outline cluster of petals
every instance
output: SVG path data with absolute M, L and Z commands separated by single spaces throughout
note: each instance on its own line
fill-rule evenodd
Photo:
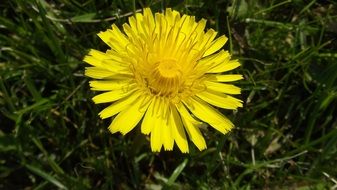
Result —
M 128 133 L 139 124 L 142 133 L 150 136 L 151 147 L 152 151 L 157 152 L 163 148 L 167 150 L 172 150 L 175 143 L 183 153 L 189 151 L 187 135 L 199 150 L 207 148 L 205 140 L 199 127 L 204 123 L 225 134 L 233 128 L 233 123 L 216 108 L 220 108 L 234 110 L 242 106 L 242 101 L 232 96 L 240 93 L 240 88 L 228 83 L 244 78 L 239 74 L 223 74 L 240 66 L 238 60 L 232 60 L 229 52 L 222 49 L 227 40 L 226 36 L 217 37 L 217 32 L 212 29 L 205 31 L 206 19 L 196 21 L 194 16 L 182 15 L 178 12 L 167 8 L 164 13 L 157 13 L 153 14 L 149 8 L 145 8 L 142 13 L 137 13 L 129 18 L 128 23 L 124 23 L 121 30 L 114 23 L 111 28 L 97 35 L 111 48 L 105 52 L 91 50 L 83 60 L 92 66 L 86 67 L 85 75 L 94 79 L 90 83 L 91 90 L 102 92 L 92 98 L 96 104 L 109 103 L 99 114 L 102 119 L 113 118 L 108 129 L 113 133 L 119 132 L 124 135 Z

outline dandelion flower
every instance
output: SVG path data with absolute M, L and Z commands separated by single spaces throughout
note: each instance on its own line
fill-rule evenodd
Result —
M 242 79 L 242 75 L 236 74 L 223 74 L 224 72 L 232 70 L 240 65 L 237 60 L 231 60 L 231 56 L 228 52 L 221 49 L 227 41 L 227 36 L 216 37 L 217 33 L 212 29 L 205 31 L 206 19 L 196 21 L 194 16 L 182 15 L 175 11 L 168 8 L 164 13 L 157 13 L 153 15 L 149 8 L 145 8 L 142 13 L 137 13 L 129 18 L 127 23 L 123 24 L 122 31 L 113 23 L 112 28 L 97 35 L 111 48 L 105 52 L 91 50 L 83 60 L 92 67 L 86 67 L 85 75 L 94 79 L 90 83 L 91 90 L 103 92 L 93 97 L 95 104 L 110 103 L 108 107 L 102 110 L 99 114 L 102 119 L 114 117 L 108 129 L 113 133 L 119 132 L 125 135 L 140 124 L 141 132 L 146 135 L 150 135 L 151 150 L 158 153 L 162 147 L 166 150 L 172 150 L 175 143 L 183 153 L 189 152 L 187 135 L 199 150 L 207 149 L 206 143 L 199 128 L 203 121 L 220 132 L 225 134 L 233 128 L 232 122 L 214 107 L 233 110 L 242 107 L 242 101 L 231 95 L 240 94 L 240 88 L 228 83 Z

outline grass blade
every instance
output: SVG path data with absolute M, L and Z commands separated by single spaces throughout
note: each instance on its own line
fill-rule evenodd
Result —
M 48 181 L 49 182 L 53 184 L 59 188 L 62 189 L 69 189 L 66 187 L 59 181 L 55 178 L 49 174 L 34 166 L 27 164 L 26 163 L 25 167 L 32 172 Z
M 171 186 L 176 180 L 179 176 L 186 166 L 188 162 L 188 160 L 186 157 L 183 162 L 174 170 L 172 174 L 168 180 L 166 184 L 167 186 Z

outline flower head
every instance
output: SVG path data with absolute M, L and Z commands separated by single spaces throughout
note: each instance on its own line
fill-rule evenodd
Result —
M 242 101 L 231 96 L 233 94 L 240 94 L 240 88 L 227 83 L 243 79 L 242 75 L 236 74 L 222 74 L 225 72 L 234 69 L 240 65 L 237 60 L 231 60 L 231 56 L 228 52 L 221 49 L 228 39 L 224 36 L 216 38 L 217 32 L 211 29 L 204 31 L 206 20 L 202 19 L 196 23 L 194 16 L 181 15 L 176 11 L 167 8 L 165 13 L 156 13 L 154 16 L 149 8 L 144 8 L 143 14 L 139 13 L 129 18 L 129 23 L 124 23 L 122 32 L 114 23 L 111 28 L 97 35 L 111 48 L 104 53 L 96 50 L 91 50 L 84 60 L 92 66 L 85 69 L 85 75 L 95 79 L 89 83 L 93 91 L 107 91 L 93 97 L 93 101 L 97 104 L 104 103 L 112 103 L 98 114 L 104 119 L 115 116 L 108 129 L 113 133 L 119 132 L 124 135 L 131 131 L 137 124 L 141 122 L 141 133 L 150 135 L 151 147 L 152 151 L 160 151 L 163 146 L 165 150 L 172 150 L 175 143 L 183 153 L 189 151 L 186 133 L 199 150 L 206 149 L 206 143 L 199 128 L 203 121 L 224 134 L 233 128 L 232 122 L 212 106 L 232 110 L 242 107 Z

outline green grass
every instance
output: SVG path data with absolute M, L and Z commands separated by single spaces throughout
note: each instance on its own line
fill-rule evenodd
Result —
M 332 0 L 259 0 L 255 1 L 241 0 L 226 1 L 176 0 L 159 1 L 105 0 L 99 1 L 89 0 L 77 1 L 14 0 L 1 2 L 0 8 L 0 189 L 217 189 L 323 189 L 336 188 L 337 172 L 337 27 L 337 2 Z M 236 112 L 222 111 L 235 122 L 236 128 L 225 136 L 209 128 L 204 133 L 209 148 L 201 153 L 191 144 L 190 154 L 181 154 L 177 148 L 171 152 L 151 153 L 147 139 L 136 130 L 124 137 L 119 134 L 111 135 L 107 129 L 107 122 L 100 119 L 97 114 L 104 107 L 95 105 L 91 100 L 94 94 L 88 88 L 88 78 L 83 76 L 85 64 L 81 60 L 91 47 L 104 51 L 108 47 L 95 35 L 115 22 L 119 27 L 130 15 L 144 7 L 151 7 L 153 11 L 160 11 L 167 7 L 208 20 L 207 28 L 213 28 L 231 38 L 226 46 L 243 65 L 236 72 L 244 74 L 245 80 L 238 83 L 243 89 L 241 97 L 246 104 Z

